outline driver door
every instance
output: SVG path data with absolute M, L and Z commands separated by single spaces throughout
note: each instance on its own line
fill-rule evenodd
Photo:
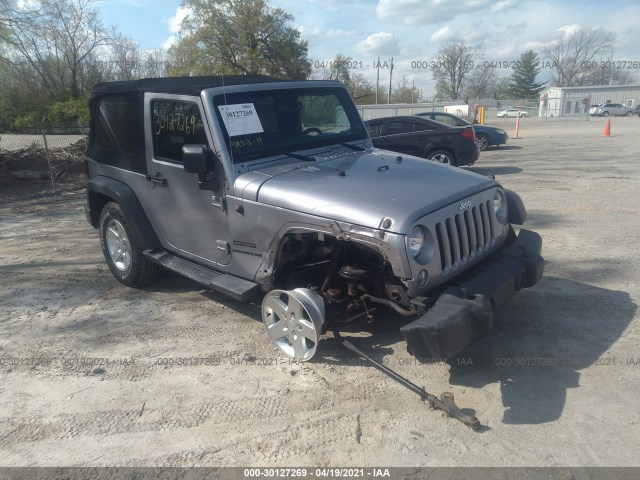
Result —
M 185 172 L 182 162 L 182 146 L 189 144 L 213 146 L 208 126 L 199 97 L 153 94 L 145 94 L 145 101 L 148 185 L 146 202 L 151 213 L 150 219 L 164 248 L 175 254 L 213 267 L 228 264 L 230 260 L 228 238 L 227 215 L 225 209 L 222 166 L 218 164 L 219 185 L 216 191 L 199 189 L 197 174 Z

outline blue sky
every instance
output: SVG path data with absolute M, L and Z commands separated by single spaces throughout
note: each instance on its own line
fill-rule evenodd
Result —
M 294 16 L 294 25 L 309 43 L 309 54 L 313 61 L 329 61 L 339 52 L 349 56 L 356 62 L 354 72 L 360 72 L 375 82 L 376 72 L 372 65 L 379 55 L 382 61 L 394 58 L 394 81 L 404 75 L 421 88 L 427 97 L 434 93 L 429 69 L 418 68 L 415 62 L 432 60 L 442 42 L 459 39 L 482 46 L 482 61 L 492 62 L 516 60 L 523 51 L 531 48 L 541 53 L 543 46 L 554 38 L 579 26 L 601 27 L 616 33 L 615 60 L 640 61 L 640 1 L 624 0 L 561 2 L 557 0 L 525 1 L 503 0 L 270 0 L 271 5 L 280 7 Z M 120 31 L 139 42 L 141 48 L 150 49 L 168 45 L 175 34 L 181 11 L 177 0 L 106 0 L 99 5 L 105 21 L 118 26 Z M 508 76 L 511 70 L 498 68 L 497 75 Z M 388 82 L 388 70 L 381 70 L 380 77 Z M 640 69 L 631 69 L 636 78 L 640 84 Z

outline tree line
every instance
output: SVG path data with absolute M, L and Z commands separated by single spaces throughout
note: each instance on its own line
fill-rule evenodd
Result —
M 188 12 L 175 43 L 168 49 L 141 50 L 136 42 L 102 21 L 97 0 L 0 0 L 0 130 L 40 125 L 43 119 L 55 123 L 74 121 L 86 122 L 88 96 L 93 85 L 100 82 L 162 76 L 264 74 L 280 79 L 329 79 L 343 81 L 358 104 L 423 102 L 423 92 L 405 75 L 398 77 L 391 86 L 385 74 L 377 86 L 359 72 L 352 69 L 353 59 L 339 53 L 327 68 L 314 68 L 308 53 L 308 43 L 293 25 L 293 17 L 283 9 L 271 6 L 264 0 L 183 0 L 182 5 Z M 626 83 L 631 79 L 629 73 L 611 68 L 592 68 L 596 60 L 610 59 L 613 54 L 614 35 L 599 29 L 580 28 L 551 42 L 542 53 L 543 60 L 532 50 L 523 53 L 508 76 L 499 76 L 500 68 L 482 61 L 482 47 L 461 41 L 442 45 L 436 57 L 439 68 L 431 70 L 437 90 L 432 100 L 449 101 L 470 98 L 536 98 L 545 85 L 538 80 L 544 61 L 552 73 L 552 85 L 565 86 Z
M 534 50 L 524 51 L 516 61 L 491 60 L 482 60 L 485 56 L 481 46 L 471 45 L 464 41 L 450 42 L 440 47 L 434 63 L 439 67 L 433 71 L 433 78 L 436 82 L 436 99 L 446 101 L 463 98 L 530 99 L 537 99 L 541 91 L 548 86 L 566 87 L 627 84 L 635 80 L 629 70 L 616 68 L 616 63 L 612 61 L 614 51 L 613 47 L 615 38 L 613 34 L 602 29 L 589 27 L 579 27 L 568 33 L 562 32 L 544 47 L 542 60 Z M 551 72 L 551 81 L 547 84 L 538 80 L 543 68 Z M 499 77 L 497 71 L 512 70 L 511 75 Z

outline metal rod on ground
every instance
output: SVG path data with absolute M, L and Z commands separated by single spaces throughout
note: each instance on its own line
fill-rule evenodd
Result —
M 448 392 L 443 393 L 440 398 L 428 393 L 423 389 L 406 379 L 396 372 L 374 360 L 361 350 L 356 347 L 347 340 L 342 339 L 343 346 L 352 351 L 364 359 L 368 361 L 377 369 L 384 373 L 397 382 L 420 396 L 422 400 L 428 401 L 431 407 L 443 411 L 449 416 L 458 420 L 472 429 L 477 431 L 482 425 L 476 416 L 466 414 L 459 409 L 455 403 L 453 394 Z M 337 338 L 341 338 L 338 333 Z
M 46 116 L 43 115 L 41 132 L 43 137 L 44 142 L 45 154 L 48 165 L 52 186 L 53 192 L 56 193 L 56 189 L 53 170 L 51 162 L 50 157 L 47 140 L 45 132 L 45 122 Z

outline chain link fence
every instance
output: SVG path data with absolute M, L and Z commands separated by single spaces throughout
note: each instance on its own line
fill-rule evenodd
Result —
M 23 182 L 50 182 L 52 190 L 56 192 L 58 184 L 76 176 L 84 171 L 84 163 L 88 137 L 88 128 L 79 124 L 75 127 L 52 125 L 44 122 L 39 128 L 32 126 L 24 129 L 29 133 L 6 133 L 0 134 L 0 180 L 3 185 L 3 189 Z

